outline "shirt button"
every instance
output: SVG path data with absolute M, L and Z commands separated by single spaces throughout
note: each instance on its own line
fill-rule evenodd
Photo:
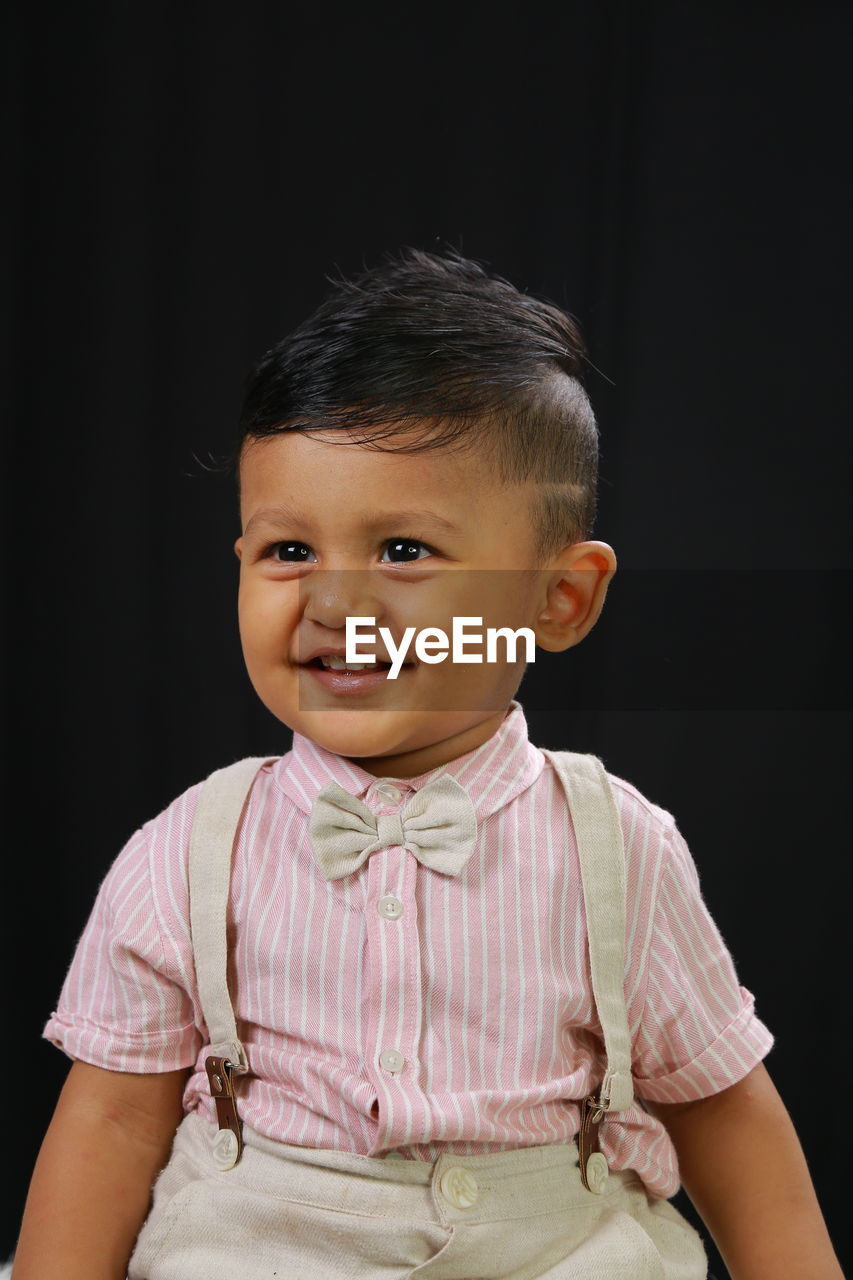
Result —
M 380 1065 L 385 1069 L 391 1072 L 397 1072 L 401 1070 L 405 1062 L 404 1056 L 398 1051 L 394 1049 L 386 1049 L 381 1052 L 379 1058 Z
M 385 895 L 379 901 L 377 905 L 379 913 L 387 919 L 397 919 L 403 914 L 403 905 L 394 895 Z
M 391 1151 L 385 1154 L 385 1159 L 395 1159 L 404 1160 L 405 1156 L 401 1152 L 395 1151 Z
M 586 1175 L 590 1190 L 596 1194 L 603 1194 L 609 1175 L 609 1169 L 606 1158 L 601 1152 L 594 1152 L 589 1156 L 586 1167 Z
M 402 799 L 402 792 L 396 787 L 389 783 L 381 783 L 376 786 L 376 794 L 390 804 L 396 804 Z
M 473 1175 L 466 1169 L 459 1167 L 454 1167 L 446 1170 L 441 1176 L 439 1184 L 442 1193 L 451 1205 L 457 1208 L 468 1208 L 475 1203 L 479 1195 L 478 1185 Z

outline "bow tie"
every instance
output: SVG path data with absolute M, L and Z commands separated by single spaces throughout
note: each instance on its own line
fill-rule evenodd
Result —
M 443 775 L 414 793 L 402 810 L 394 814 L 375 816 L 362 801 L 351 795 L 335 782 L 328 783 L 318 793 L 310 816 L 309 831 L 316 860 L 326 879 L 334 879 L 353 873 L 377 849 L 392 845 L 405 845 L 425 866 L 448 875 L 459 875 L 473 851 L 477 832 L 476 815 L 472 801 L 463 787 L 450 775 Z

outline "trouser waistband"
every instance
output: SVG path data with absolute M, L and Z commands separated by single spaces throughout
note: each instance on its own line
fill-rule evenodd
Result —
M 294 1146 L 270 1139 L 243 1124 L 244 1154 L 234 1168 L 214 1174 L 225 1182 L 286 1199 L 355 1212 L 387 1214 L 390 1203 L 403 1215 L 435 1220 L 437 1208 L 444 1221 L 482 1222 L 529 1217 L 538 1214 L 601 1206 L 601 1200 L 584 1188 L 579 1175 L 577 1143 L 530 1147 L 467 1156 L 445 1153 L 431 1161 L 374 1157 L 334 1150 Z M 217 1129 L 195 1111 L 184 1118 L 176 1139 L 197 1165 L 213 1170 L 212 1141 Z M 611 1171 L 604 1197 L 641 1182 L 633 1171 Z

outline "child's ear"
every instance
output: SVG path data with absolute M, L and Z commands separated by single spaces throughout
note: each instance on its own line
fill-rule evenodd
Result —
M 609 583 L 615 573 L 617 565 L 615 554 L 609 544 L 598 542 L 583 542 L 568 547 L 542 575 L 547 585 L 546 600 L 534 622 L 537 643 L 547 651 L 560 652 L 576 644 L 588 634 L 600 615 Z
M 242 535 L 238 537 L 234 545 L 234 549 L 235 553 L 240 561 L 242 558 Z

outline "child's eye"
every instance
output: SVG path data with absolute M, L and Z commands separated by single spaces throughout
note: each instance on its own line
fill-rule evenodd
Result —
M 308 563 L 311 557 L 316 558 L 308 545 L 300 541 L 272 543 L 265 553 L 280 563 Z M 409 538 L 387 540 L 386 547 L 395 558 L 390 563 L 408 563 L 420 558 L 418 554 L 419 548 L 432 555 L 432 549 L 420 540 Z
M 399 554 L 402 558 L 402 562 L 405 563 L 419 558 L 416 554 L 419 548 L 425 549 L 427 555 L 432 554 L 431 548 L 419 540 L 410 538 L 388 540 L 386 547 L 395 555 Z
M 271 545 L 268 549 L 266 554 L 271 554 L 275 560 L 284 563 L 290 563 L 295 562 L 299 563 L 308 562 L 308 556 L 313 554 L 305 543 L 297 541 L 279 542 Z

